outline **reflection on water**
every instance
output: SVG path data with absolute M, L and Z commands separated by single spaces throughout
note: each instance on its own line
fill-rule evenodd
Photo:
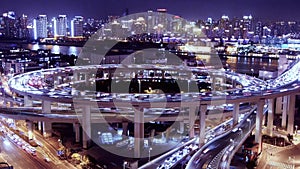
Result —
M 42 49 L 47 49 L 51 50 L 52 53 L 57 54 L 62 53 L 60 54 L 69 55 L 73 55 L 71 54 L 78 56 L 80 53 L 82 48 L 81 47 L 69 46 L 50 45 L 46 45 L 32 44 L 24 44 L 21 46 L 27 49 L 35 50 Z
M 237 72 L 242 73 L 249 73 L 251 69 L 253 69 L 255 74 L 258 74 L 259 70 L 277 71 L 278 65 L 278 61 L 277 59 L 259 58 L 238 57 L 228 57 L 228 59 L 223 61 L 223 63 L 228 64 L 230 69 Z
M 234 71 L 241 73 L 249 73 L 251 69 L 253 69 L 255 74 L 258 74 L 258 71 L 261 70 L 277 71 L 278 65 L 278 60 L 276 59 L 258 58 L 236 57 L 228 57 L 227 60 L 222 60 L 223 65 L 224 65 L 228 64 L 229 68 Z M 24 48 L 34 50 L 42 49 L 46 49 L 51 50 L 52 53 L 58 54 L 60 53 L 66 55 L 74 55 L 79 56 L 80 53 L 82 49 L 81 47 L 69 46 L 50 45 L 28 44 L 22 44 L 21 46 Z M 208 64 L 214 60 L 209 56 L 201 56 L 204 62 Z M 6 43 L 0 43 L 0 47 L 11 47 L 15 46 L 16 47 L 18 45 Z

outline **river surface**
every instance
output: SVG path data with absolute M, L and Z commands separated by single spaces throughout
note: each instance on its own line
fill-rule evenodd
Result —
M 258 74 L 259 70 L 276 71 L 277 71 L 278 65 L 278 59 L 258 58 L 236 57 L 228 57 L 227 59 L 223 59 L 222 62 L 223 65 L 227 65 L 230 69 L 236 72 L 243 73 L 252 73 L 251 70 L 252 68 L 254 70 L 253 74 L 256 75 Z M 43 49 L 47 49 L 51 50 L 52 53 L 56 54 L 73 55 L 79 56 L 80 52 L 82 51 L 82 47 L 68 46 L 50 45 L 28 44 L 20 44 L 19 46 L 20 46 L 26 49 L 34 50 Z M 4 48 L 19 47 L 17 46 L 19 45 L 8 43 L 0 43 L 0 47 Z M 206 58 L 206 59 L 209 63 L 210 58 Z

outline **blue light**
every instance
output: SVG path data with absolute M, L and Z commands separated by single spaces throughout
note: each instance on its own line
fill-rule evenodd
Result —
M 57 36 L 57 27 L 56 18 L 54 18 L 52 19 L 54 24 L 53 23 L 54 32 L 54 36 Z
M 36 19 L 33 20 L 34 36 L 34 39 L 37 40 L 37 28 Z
M 71 37 L 74 37 L 74 20 L 71 20 Z

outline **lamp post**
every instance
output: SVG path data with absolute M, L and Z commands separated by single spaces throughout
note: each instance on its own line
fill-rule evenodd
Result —
M 152 148 L 151 146 L 149 149 L 149 150 L 148 163 L 151 159 L 150 156 L 151 158 L 151 153 L 150 155 Z
M 251 129 L 251 121 L 248 117 L 246 121 L 249 122 L 249 132 Z
M 232 139 L 230 139 L 230 141 L 234 147 L 234 140 Z
M 126 169 L 126 165 L 129 163 L 126 161 L 124 161 L 123 164 L 123 169 Z
M 298 127 L 296 124 L 295 129 L 295 135 L 297 135 L 297 131 Z
M 241 131 L 241 140 L 243 136 L 243 130 L 240 128 L 237 129 L 240 131 Z
M 251 68 L 251 71 L 250 69 L 252 76 L 253 78 L 254 71 L 255 70 Z

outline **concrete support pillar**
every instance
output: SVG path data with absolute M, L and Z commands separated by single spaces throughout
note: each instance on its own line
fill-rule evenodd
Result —
M 90 75 L 88 71 L 86 74 L 85 72 L 85 81 L 88 86 L 89 83 Z
M 295 99 L 296 95 L 295 94 L 291 94 L 290 96 L 289 94 L 289 104 L 288 119 L 287 132 L 291 135 L 295 134 L 294 133 L 294 124 L 295 108 Z
M 205 142 L 205 124 L 206 126 L 205 121 L 206 117 L 207 105 L 201 105 L 200 108 L 199 123 L 200 121 L 199 128 L 200 126 L 199 131 L 200 129 L 199 138 L 199 146 L 203 146 Z
M 33 122 L 28 120 L 26 120 L 26 124 L 28 132 L 28 136 L 29 140 L 32 140 L 33 138 Z
M 54 76 L 53 78 L 54 80 L 53 84 L 54 82 L 54 88 L 56 88 L 60 83 L 60 78 L 62 77 L 58 76 Z
M 7 107 L 7 103 L 8 103 L 6 99 L 4 97 L 3 103 L 3 107 Z
M 40 121 L 38 121 L 38 130 L 41 131 L 42 129 L 42 122 Z
M 24 98 L 24 106 L 27 107 L 32 107 L 33 103 L 33 101 L 29 98 L 30 97 L 25 95 Z
M 259 144 L 258 151 L 258 153 L 260 153 L 262 149 L 262 126 L 263 114 L 263 110 L 265 102 L 264 100 L 260 100 L 257 104 L 256 122 L 255 135 L 255 142 Z
M 122 134 L 123 136 L 127 136 L 128 132 L 128 122 L 123 122 L 122 125 L 122 130 L 123 128 Z
M 239 115 L 239 106 L 240 108 L 239 103 L 235 103 L 233 106 L 233 126 L 234 126 L 238 123 Z
M 76 143 L 80 142 L 80 124 L 78 123 L 73 123 L 73 126 L 75 134 L 75 141 Z
M 141 153 L 144 142 L 144 110 L 141 108 L 137 109 L 136 109 L 134 113 L 134 158 L 139 158 L 141 157 Z
M 211 76 L 212 80 L 211 81 L 212 85 L 210 86 L 212 86 L 212 90 L 215 91 L 216 89 L 216 77 L 215 76 Z
M 184 132 L 184 123 L 185 122 L 181 121 L 179 123 L 179 133 L 183 134 Z
M 78 73 L 77 72 L 73 72 L 73 80 L 74 82 L 78 81 Z
M 267 128 L 267 133 L 271 136 L 273 136 L 273 128 L 274 112 L 274 99 L 268 99 L 268 113 Z
M 194 124 L 195 124 L 196 115 L 196 111 L 197 107 L 195 106 L 191 106 L 189 109 L 189 127 L 190 125 L 189 134 L 189 138 L 194 138 L 195 134 Z
M 42 125 L 43 131 L 43 136 L 46 137 L 46 138 L 51 136 L 52 132 L 52 126 L 51 122 L 46 122 L 44 121 Z M 51 102 L 49 101 L 43 100 L 42 103 L 42 113 L 49 114 L 51 113 Z
M 282 128 L 286 128 L 287 117 L 288 107 L 289 109 L 288 104 L 288 99 L 289 101 L 288 96 L 284 96 L 283 98 L 283 102 L 282 117 L 281 126 Z
M 276 102 L 275 106 L 276 104 L 276 109 L 275 113 L 278 114 L 282 114 L 282 109 L 283 105 L 282 107 L 283 101 L 283 97 L 280 97 L 276 98 Z
M 82 140 L 83 148 L 86 149 L 89 147 L 90 138 L 91 134 L 91 107 L 88 105 L 84 105 L 82 108 L 82 122 L 83 132 L 82 136 L 83 136 Z

